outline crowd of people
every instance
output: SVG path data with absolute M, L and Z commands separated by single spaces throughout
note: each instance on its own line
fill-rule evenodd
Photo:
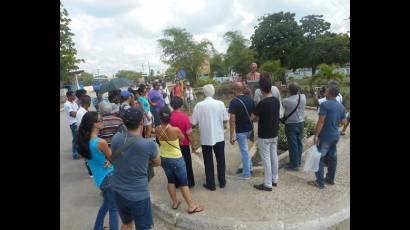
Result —
M 195 184 L 191 153 L 198 154 L 192 144 L 193 127 L 198 126 L 206 177 L 203 187 L 211 191 L 216 191 L 213 154 L 216 159 L 218 185 L 222 190 L 227 184 L 225 173 L 225 147 L 224 126 L 229 120 L 229 144 L 238 143 L 243 165 L 237 176 L 237 180 L 248 180 L 252 175 L 253 169 L 248 147 L 248 139 L 253 140 L 257 134 L 257 146 L 264 170 L 264 178 L 261 184 L 255 184 L 254 188 L 263 191 L 272 191 L 279 183 L 277 150 L 279 123 L 284 123 L 289 149 L 289 161 L 286 170 L 298 171 L 300 167 L 303 147 L 304 119 L 306 97 L 301 91 L 297 83 L 291 82 L 287 86 L 290 96 L 282 100 L 279 89 L 271 83 L 271 74 L 264 72 L 257 72 L 257 65 L 253 62 L 248 78 L 258 82 L 258 88 L 253 94 L 244 82 L 236 82 L 233 87 L 234 95 L 227 109 L 223 102 L 214 98 L 216 88 L 211 84 L 203 86 L 204 99 L 193 106 L 191 119 L 182 109 L 185 101 L 190 111 L 196 97 L 190 84 L 184 85 L 177 81 L 171 92 L 164 83 L 154 82 L 150 90 L 142 83 L 135 91 L 132 87 L 127 90 L 116 90 L 108 92 L 108 100 L 104 100 L 101 94 L 97 93 L 97 99 L 92 100 L 85 90 L 67 91 L 67 100 L 64 106 L 72 135 L 72 159 L 84 158 L 89 173 L 102 193 L 104 199 L 95 221 L 94 229 L 104 229 L 104 216 L 109 212 L 109 228 L 113 230 L 118 229 L 119 216 L 122 222 L 121 229 L 132 229 L 132 221 L 138 229 L 150 229 L 153 224 L 150 196 L 148 184 L 153 175 L 153 167 L 161 166 L 167 178 L 167 188 L 172 209 L 178 209 L 182 202 L 177 196 L 178 187 L 188 207 L 187 212 L 191 214 L 205 210 L 203 206 L 195 202 L 190 190 Z M 339 126 L 344 125 L 342 135 L 344 134 L 350 118 L 338 97 L 340 93 L 340 86 L 335 82 L 329 82 L 323 93 L 325 99 L 319 98 L 318 118 L 314 141 L 322 155 L 315 180 L 307 183 L 323 190 L 325 183 L 330 185 L 334 184 L 337 161 L 336 146 L 340 136 Z M 97 111 L 88 111 L 92 102 Z M 258 132 L 254 135 L 254 121 L 258 126 Z M 324 177 L 325 163 L 329 169 Z

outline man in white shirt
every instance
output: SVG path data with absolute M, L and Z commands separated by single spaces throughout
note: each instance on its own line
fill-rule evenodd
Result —
M 230 118 L 223 102 L 218 100 L 213 99 L 215 92 L 215 90 L 212 84 L 208 84 L 203 87 L 204 94 L 206 98 L 202 101 L 196 104 L 193 111 L 191 122 L 194 125 L 199 125 L 200 133 L 200 139 L 204 161 L 206 178 L 206 184 L 202 185 L 213 192 L 216 189 L 214 175 L 214 166 L 213 161 L 212 148 L 215 154 L 217 165 L 217 173 L 220 188 L 224 188 L 226 184 L 225 173 L 224 136 L 224 122 Z
M 88 95 L 84 95 L 80 100 L 80 102 L 81 106 L 77 112 L 76 117 L 77 127 L 77 136 L 78 134 L 78 128 L 80 127 L 82 118 L 83 117 L 85 113 L 87 113 L 89 108 L 91 104 L 91 97 Z M 88 165 L 87 161 L 85 161 L 85 164 L 87 168 L 89 176 L 92 178 L 93 176 L 91 171 Z
M 67 91 L 66 95 L 67 99 L 67 100 L 64 104 L 64 109 L 66 113 L 68 122 L 71 130 L 72 136 L 72 155 L 73 159 L 79 159 L 79 155 L 77 149 L 77 130 L 76 119 L 76 115 L 78 108 L 77 102 L 76 104 L 75 101 L 75 96 L 73 91 Z
M 87 111 L 88 113 L 88 110 L 91 104 L 91 97 L 89 95 L 85 95 L 80 99 L 80 103 L 81 105 L 77 112 L 76 117 L 77 130 L 80 126 L 82 118 Z

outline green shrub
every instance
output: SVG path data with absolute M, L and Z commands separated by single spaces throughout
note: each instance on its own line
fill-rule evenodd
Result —
M 215 81 L 217 80 L 209 79 L 198 79 L 196 83 L 196 87 L 202 87 L 207 84 L 213 84 L 215 86 L 219 85 L 219 82 Z
M 280 123 L 279 127 L 278 144 L 278 149 L 280 149 L 286 151 L 288 150 L 288 146 L 287 139 L 285 133 L 285 125 L 281 123 Z M 313 135 L 314 135 L 316 125 L 314 121 L 309 119 L 305 118 L 304 127 L 304 138 L 308 138 Z

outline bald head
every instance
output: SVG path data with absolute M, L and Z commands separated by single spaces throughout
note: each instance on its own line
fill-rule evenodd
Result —
M 245 88 L 241 82 L 235 82 L 233 86 L 233 90 L 235 95 L 239 95 L 242 94 Z

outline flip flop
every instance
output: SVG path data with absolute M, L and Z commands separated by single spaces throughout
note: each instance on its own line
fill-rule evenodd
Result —
M 175 210 L 178 209 L 178 208 L 182 202 L 180 201 L 182 200 L 178 200 L 176 207 L 173 206 L 172 208 Z
M 196 207 L 191 211 L 188 210 L 188 213 L 191 214 L 197 213 L 203 211 L 204 209 L 198 206 Z

